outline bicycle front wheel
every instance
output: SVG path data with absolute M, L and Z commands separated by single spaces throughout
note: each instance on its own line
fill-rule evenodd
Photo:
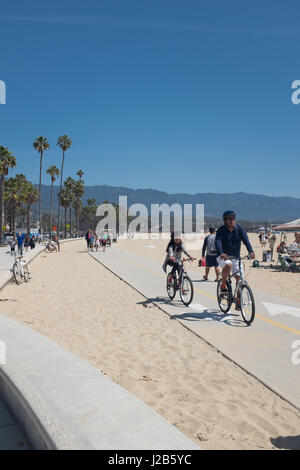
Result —
M 245 284 L 241 286 L 239 290 L 240 294 L 240 308 L 242 316 L 245 322 L 249 325 L 253 322 L 255 315 L 255 302 L 252 290 L 251 289 L 247 284 Z
M 217 299 L 220 310 L 224 313 L 228 313 L 232 304 L 232 300 L 231 287 L 228 281 L 226 283 L 228 289 L 228 292 L 224 293 L 221 290 L 221 288 L 222 280 L 219 280 L 217 286 Z
M 187 306 L 192 302 L 194 293 L 193 286 L 192 282 L 188 276 L 183 276 L 180 288 L 180 297 L 183 303 Z
M 24 266 L 23 271 L 23 275 L 25 282 L 29 282 L 31 278 L 31 275 L 30 274 L 27 266 Z
M 14 279 L 17 285 L 20 285 L 22 282 L 22 275 L 20 266 L 18 264 L 14 264 L 13 267 L 13 271 Z
M 176 291 L 175 280 L 172 274 L 170 272 L 167 276 L 167 282 L 166 286 L 168 295 L 171 300 L 173 300 L 176 294 Z

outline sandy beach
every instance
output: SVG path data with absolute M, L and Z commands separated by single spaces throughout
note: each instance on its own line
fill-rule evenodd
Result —
M 76 241 L 63 244 L 60 253 L 42 253 L 30 266 L 32 277 L 31 283 L 18 286 L 10 284 L 1 291 L 1 312 L 47 336 L 94 366 L 142 400 L 167 419 L 204 449 L 245 449 L 300 448 L 300 412 L 278 397 L 215 350 L 153 305 L 146 303 L 144 298 L 85 253 L 85 241 Z
M 253 288 L 275 295 L 300 302 L 300 273 L 286 272 L 280 272 L 276 269 L 277 257 L 276 248 L 279 244 L 280 240 L 280 235 L 276 235 L 277 239 L 274 251 L 274 259 L 273 266 L 270 266 L 271 263 L 262 262 L 262 248 L 259 242 L 258 234 L 249 233 L 249 238 L 257 258 L 264 269 L 251 269 L 251 262 L 246 260 L 246 267 L 245 271 L 248 281 Z M 163 262 L 165 255 L 165 250 L 169 240 L 153 239 L 144 240 L 140 239 L 128 239 L 126 240 L 119 240 L 118 246 L 127 251 Z M 191 251 L 191 254 L 198 259 L 201 257 L 201 248 L 195 251 Z M 294 237 L 292 233 L 287 234 L 288 239 L 287 244 L 294 242 Z M 215 279 L 214 270 L 210 270 L 209 280 L 213 281 Z M 242 244 L 242 256 L 247 254 L 246 248 Z M 195 262 L 193 269 L 202 270 L 204 275 L 205 268 L 198 268 Z M 185 241 L 186 247 L 191 242 Z M 269 249 L 268 242 L 265 249 Z

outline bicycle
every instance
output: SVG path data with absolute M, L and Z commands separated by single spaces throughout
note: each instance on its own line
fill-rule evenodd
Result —
M 190 278 L 184 269 L 184 262 L 191 261 L 184 259 L 178 261 L 180 269 L 178 279 L 175 271 L 173 276 L 171 272 L 167 274 L 167 292 L 170 299 L 172 300 L 176 297 L 176 292 L 179 290 L 181 300 L 183 304 L 187 306 L 191 303 L 193 299 L 194 291 L 192 282 Z
M 29 282 L 31 278 L 30 273 L 23 257 L 24 256 L 15 256 L 15 259 L 12 270 L 13 271 L 14 279 L 17 285 L 21 284 L 24 279 L 25 282 Z
M 220 309 L 223 313 L 227 313 L 233 304 L 235 304 L 240 312 L 246 324 L 250 325 L 253 321 L 255 317 L 255 302 L 253 293 L 244 276 L 244 271 L 242 261 L 246 259 L 250 259 L 249 255 L 242 258 L 240 257 L 229 256 L 228 259 L 235 259 L 239 260 L 239 270 L 229 276 L 226 281 L 227 288 L 227 292 L 222 292 L 221 289 L 222 280 L 219 280 L 217 287 L 217 298 Z M 240 278 L 234 291 L 232 289 L 232 277 L 239 273 Z

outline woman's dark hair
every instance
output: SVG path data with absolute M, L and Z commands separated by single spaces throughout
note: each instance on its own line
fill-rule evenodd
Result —
M 175 247 L 179 247 L 181 248 L 182 241 L 180 239 L 180 241 L 177 245 L 174 240 L 175 239 L 171 239 L 169 243 L 168 244 L 166 251 L 167 253 L 170 247 L 172 247 L 173 251 Z

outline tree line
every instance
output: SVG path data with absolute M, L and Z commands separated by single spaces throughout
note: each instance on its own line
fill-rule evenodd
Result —
M 80 229 L 85 229 L 88 225 L 95 224 L 96 204 L 96 199 L 88 199 L 86 207 L 82 205 L 82 197 L 84 193 L 84 182 L 82 178 L 84 174 L 82 170 L 77 171 L 77 180 L 69 176 L 63 181 L 64 166 L 66 153 L 72 146 L 72 139 L 65 134 L 57 138 L 57 145 L 62 151 L 61 169 L 52 164 L 46 169 L 46 174 L 50 176 L 51 187 L 50 198 L 50 213 L 43 212 L 42 205 L 42 190 L 43 158 L 46 151 L 51 147 L 46 137 L 40 136 L 33 140 L 33 148 L 39 153 L 39 189 L 36 188 L 32 182 L 28 181 L 24 174 L 17 174 L 13 177 L 9 177 L 9 172 L 17 166 L 17 159 L 8 148 L 0 145 L 0 245 L 3 240 L 3 233 L 9 221 L 10 231 L 15 236 L 17 217 L 20 224 L 26 222 L 26 231 L 30 233 L 32 213 L 32 206 L 38 202 L 38 211 L 39 233 L 43 233 L 45 227 L 51 233 L 55 226 L 58 236 L 61 232 L 63 226 L 65 238 L 68 231 L 77 235 Z M 58 198 L 58 210 L 56 215 L 53 210 L 53 185 L 60 178 Z M 64 211 L 64 220 L 62 223 L 61 207 Z M 72 218 L 72 208 L 75 212 Z

